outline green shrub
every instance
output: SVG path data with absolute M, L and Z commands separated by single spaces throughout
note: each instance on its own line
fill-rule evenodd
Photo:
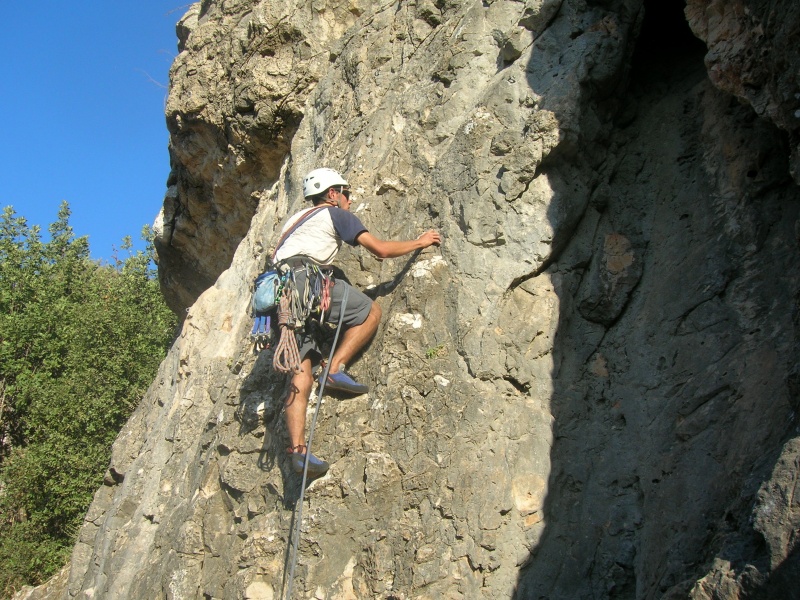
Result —
M 83 517 L 107 467 L 112 442 L 151 381 L 172 339 L 176 319 L 163 302 L 152 266 L 153 246 L 107 265 L 90 259 L 87 238 L 75 238 L 69 224 L 69 207 L 63 203 L 56 222 L 49 227 L 50 241 L 42 242 L 38 227 L 31 227 L 9 207 L 4 210 L 0 224 L 0 592 L 4 597 L 23 584 L 37 585 L 58 570 L 67 559 Z M 122 250 L 130 251 L 130 240 L 125 241 Z

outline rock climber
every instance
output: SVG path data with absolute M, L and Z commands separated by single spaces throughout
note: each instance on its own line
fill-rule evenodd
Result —
M 352 246 L 361 245 L 379 259 L 399 257 L 441 242 L 440 234 L 434 230 L 427 231 L 414 240 L 382 240 L 370 233 L 358 218 L 349 212 L 351 204 L 351 191 L 348 183 L 339 172 L 329 168 L 318 168 L 308 173 L 303 182 L 303 196 L 317 206 L 328 206 L 329 210 L 321 210 L 305 221 L 288 236 L 275 254 L 275 262 L 294 269 L 298 287 L 305 285 L 304 268 L 306 262 L 324 266 L 330 266 L 344 241 Z M 343 330 L 330 362 L 325 388 L 355 395 L 366 393 L 369 387 L 358 382 L 345 370 L 354 356 L 374 337 L 381 317 L 381 308 L 362 292 L 341 279 L 336 279 L 331 294 L 330 313 L 325 320 L 330 323 L 338 323 L 345 286 L 349 288 L 342 322 Z M 302 368 L 292 376 L 285 405 L 286 423 L 289 436 L 292 467 L 297 472 L 302 472 L 306 455 L 305 434 L 306 409 L 313 384 L 312 357 L 318 361 L 322 356 L 317 340 L 306 329 L 297 335 Z M 328 470 L 329 464 L 310 453 L 308 461 L 308 474 L 319 477 Z M 282 233 L 290 229 L 307 211 L 300 211 L 289 219 Z

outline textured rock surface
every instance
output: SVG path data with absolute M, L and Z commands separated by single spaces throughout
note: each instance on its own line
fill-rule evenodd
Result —
M 749 103 L 758 115 L 765 117 L 789 134 L 791 149 L 790 169 L 796 182 L 800 183 L 800 77 L 800 44 L 798 40 L 798 23 L 800 19 L 800 4 L 792 0 L 765 2 L 761 0 L 688 0 L 686 13 L 693 31 L 706 42 L 708 49 L 705 60 L 709 76 L 716 86 L 735 95 Z
M 361 250 L 344 251 L 340 264 L 353 283 L 370 290 L 385 311 L 378 337 L 352 370 L 373 389 L 354 400 L 324 399 L 314 445 L 333 468 L 307 490 L 295 598 L 797 598 L 800 573 L 798 467 L 798 187 L 789 172 L 796 160 L 796 87 L 798 18 L 789 2 L 688 2 L 687 16 L 710 50 L 692 36 L 679 4 L 564 0 L 378 3 L 365 1 L 263 2 L 225 1 L 195 4 L 183 19 L 168 108 L 173 164 L 159 247 L 162 280 L 176 310 L 191 305 L 179 336 L 150 390 L 116 442 L 106 485 L 98 491 L 75 549 L 67 588 L 48 597 L 109 598 L 278 598 L 285 589 L 287 544 L 300 483 L 284 460 L 285 435 L 280 410 L 285 384 L 248 345 L 247 286 L 260 269 L 283 216 L 301 206 L 300 181 L 304 171 L 323 164 L 344 170 L 356 191 L 355 211 L 377 236 L 409 238 L 434 225 L 445 235 L 443 245 L 408 259 L 377 261 Z M 753 84 L 763 51 L 786 59 L 788 66 Z M 745 42 L 721 44 L 736 30 Z
M 178 23 L 179 53 L 170 72 L 171 87 L 166 108 L 167 124 L 171 135 L 170 148 L 172 167 L 164 206 L 155 223 L 162 288 L 171 307 L 182 314 L 230 263 L 237 244 L 247 233 L 253 214 L 276 180 L 302 116 L 308 96 L 325 70 L 330 49 L 353 22 L 356 15 L 340 7 L 317 13 L 301 2 L 273 3 L 237 2 L 195 3 Z

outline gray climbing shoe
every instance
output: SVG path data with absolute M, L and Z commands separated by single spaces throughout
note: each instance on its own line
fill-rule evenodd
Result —
M 329 469 L 329 463 L 314 456 L 313 453 L 309 453 L 308 470 L 308 475 L 315 477 L 323 476 Z M 301 473 L 303 472 L 306 456 L 305 452 L 293 452 L 291 454 L 292 469 L 297 473 Z M 301 448 L 305 451 L 305 446 Z

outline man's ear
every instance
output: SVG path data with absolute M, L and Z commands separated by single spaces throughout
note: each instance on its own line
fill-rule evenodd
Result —
M 334 198 L 336 197 L 336 193 L 333 187 L 330 187 L 326 192 L 326 199 L 332 202 L 334 202 L 337 207 L 339 207 L 339 202 Z

